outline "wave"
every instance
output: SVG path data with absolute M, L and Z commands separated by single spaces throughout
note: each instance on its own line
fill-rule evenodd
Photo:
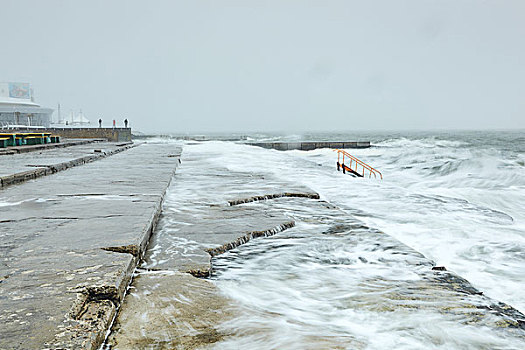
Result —
M 392 138 L 382 141 L 374 143 L 374 146 L 384 147 L 391 148 L 404 148 L 408 147 L 421 148 L 446 148 L 463 147 L 468 145 L 468 142 L 464 141 L 456 140 L 451 140 L 439 139 L 435 137 L 429 137 L 414 139 L 409 138 L 405 137 L 399 138 Z

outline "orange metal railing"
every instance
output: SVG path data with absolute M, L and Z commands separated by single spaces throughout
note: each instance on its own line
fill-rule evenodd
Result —
M 340 149 L 334 149 L 338 154 L 337 169 L 342 168 L 343 172 L 349 171 L 354 174 L 361 177 L 365 177 L 367 174 L 369 178 L 373 175 L 376 179 L 378 175 L 382 180 L 383 178 L 381 172 L 348 153 L 344 150 Z

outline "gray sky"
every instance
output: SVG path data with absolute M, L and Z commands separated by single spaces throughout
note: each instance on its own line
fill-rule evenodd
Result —
M 0 81 L 32 82 L 38 103 L 54 109 L 59 101 L 64 113 L 80 108 L 93 123 L 101 116 L 108 125 L 111 120 L 128 118 L 135 129 L 147 132 L 206 132 L 281 131 L 290 132 L 343 130 L 525 128 L 525 0 L 459 0 L 353 1 L 349 0 L 295 1 L 112 1 L 0 0 Z

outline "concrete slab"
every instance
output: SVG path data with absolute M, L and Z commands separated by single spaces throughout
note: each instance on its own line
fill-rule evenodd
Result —
M 177 212 L 175 222 L 162 220 L 157 232 L 153 237 L 145 257 L 144 268 L 153 269 L 164 269 L 188 272 L 198 276 L 205 276 L 209 274 L 211 267 L 211 256 L 235 247 L 243 243 L 237 240 L 247 241 L 252 239 L 251 235 L 270 235 L 294 225 L 293 220 L 278 211 L 269 210 L 262 212 L 253 208 L 215 206 L 200 209 L 192 208 L 183 208 Z M 229 243 L 233 247 L 228 247 Z
M 98 347 L 103 339 L 137 262 L 137 257 L 142 254 L 159 215 L 164 193 L 178 164 L 179 148 L 172 144 L 144 144 L 105 159 L 4 189 L 0 193 L 1 216 L 0 223 L 0 319 L 3 326 L 0 330 L 0 348 L 30 349 L 51 348 L 87 348 Z
M 90 321 L 82 317 L 87 303 L 93 295 L 101 295 L 99 290 L 105 290 L 108 295 L 104 300 L 114 299 L 111 304 L 117 301 L 127 286 L 134 263 L 134 257 L 128 254 L 118 254 L 97 249 L 78 251 L 39 251 L 29 252 L 12 262 L 8 277 L 0 286 L 0 322 L 2 326 L 0 341 L 0 349 L 22 349 L 67 348 L 66 344 L 74 344 L 76 348 L 90 348 L 91 344 L 86 344 L 93 332 L 81 332 L 74 335 L 75 341 L 69 337 L 58 336 L 68 329 L 81 328 L 87 331 L 85 323 Z M 111 315 L 107 314 L 105 322 L 111 321 Z M 114 313 L 114 306 L 109 310 Z
M 0 175 L 0 190 L 10 186 L 15 185 L 41 177 L 53 174 L 57 172 L 105 158 L 105 157 L 119 153 L 134 146 L 130 144 L 111 144 L 109 148 L 103 149 L 96 149 L 91 153 L 84 155 L 78 153 L 79 149 L 76 149 L 75 152 L 64 152 L 70 154 L 67 157 L 59 158 L 53 155 L 52 150 L 48 149 L 42 152 L 38 152 L 38 156 L 45 154 L 41 159 L 33 154 L 33 158 L 30 156 L 18 155 L 8 156 L 8 162 L 4 162 L 4 166 L 7 165 L 10 173 L 6 175 Z M 71 158 L 72 154 L 76 154 Z
M 4 176 L 11 175 L 16 173 L 30 170 L 34 167 L 43 167 L 68 161 L 89 155 L 93 155 L 95 149 L 110 151 L 118 148 L 117 143 L 100 142 L 71 146 L 66 148 L 56 148 L 40 150 L 36 152 L 16 154 L 6 155 L 1 156 L 0 167 L 0 176 Z
M 202 172 L 202 165 L 209 155 L 194 154 L 181 160 L 182 164 L 175 176 L 175 180 L 170 188 L 167 200 L 169 208 L 160 222 L 157 232 L 153 237 L 147 252 L 144 267 L 150 269 L 167 269 L 193 273 L 198 276 L 209 275 L 211 255 L 230 249 L 257 236 L 274 234 L 293 225 L 293 220 L 278 211 L 268 210 L 262 211 L 252 208 L 231 205 L 240 202 L 263 200 L 290 194 L 313 198 L 318 198 L 318 194 L 307 188 L 293 183 L 279 181 L 269 176 L 245 172 L 233 171 L 217 165 L 206 167 L 206 171 Z M 220 188 L 210 179 L 220 179 Z
M 222 321 L 231 318 L 234 314 L 234 308 L 228 300 L 218 294 L 214 284 L 206 280 L 194 278 L 190 275 L 178 272 L 162 272 L 141 273 L 133 282 L 130 292 L 126 297 L 114 329 L 114 333 L 110 337 L 108 343 L 115 349 L 206 349 L 227 335 L 215 327 Z
M 227 335 L 214 327 L 233 314 L 229 301 L 219 294 L 212 283 L 193 276 L 208 276 L 211 269 L 211 258 L 256 238 L 273 235 L 294 226 L 294 221 L 280 210 L 266 209 L 229 204 L 231 200 L 252 201 L 263 201 L 271 195 L 289 193 L 302 194 L 306 197 L 319 195 L 309 189 L 292 183 L 280 181 L 264 175 L 245 172 L 235 172 L 217 165 L 206 167 L 206 171 L 202 171 L 203 159 L 212 155 L 193 154 L 184 158 L 167 195 L 163 213 L 149 246 L 130 293 L 126 297 L 119 316 L 108 343 L 116 349 L 157 348 L 182 349 L 205 348 Z M 210 180 L 220 178 L 220 187 Z

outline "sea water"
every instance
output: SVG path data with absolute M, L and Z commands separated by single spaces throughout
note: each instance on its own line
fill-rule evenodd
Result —
M 183 155 L 214 153 L 209 160 L 233 171 L 261 173 L 308 187 L 320 194 L 321 199 L 332 204 L 370 227 L 384 232 L 468 280 L 486 295 L 525 312 L 525 210 L 525 135 L 521 132 L 456 132 L 452 133 L 407 133 L 298 135 L 292 136 L 252 135 L 250 141 L 296 141 L 301 140 L 372 141 L 372 148 L 349 150 L 349 152 L 382 172 L 384 179 L 355 178 L 336 171 L 337 155 L 330 149 L 307 151 L 275 151 L 232 142 L 214 141 L 185 145 Z M 212 278 L 222 293 L 238 303 L 245 314 L 221 326 L 225 331 L 241 335 L 216 344 L 216 348 L 284 349 L 353 348 L 385 349 L 394 348 L 518 349 L 524 347 L 523 338 L 489 330 L 425 308 L 417 312 L 395 309 L 384 296 L 381 288 L 392 288 L 398 280 L 406 282 L 418 278 L 395 266 L 385 270 L 368 265 L 356 265 L 363 253 L 346 244 L 347 236 L 324 236 L 317 225 L 298 220 L 297 226 L 273 237 L 258 239 L 213 259 L 214 272 Z M 294 203 L 282 201 L 278 204 L 283 211 L 294 210 Z M 385 260 L 384 256 L 368 254 L 366 260 Z M 380 312 L 370 304 L 376 303 L 388 311 Z M 370 285 L 371 280 L 381 280 L 382 286 Z

